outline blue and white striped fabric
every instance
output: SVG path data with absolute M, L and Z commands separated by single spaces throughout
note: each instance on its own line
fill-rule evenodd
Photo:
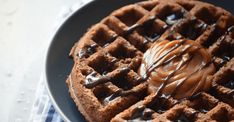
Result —
M 37 89 L 36 94 L 37 97 L 35 102 L 34 103 L 33 108 L 31 114 L 31 116 L 29 120 L 31 122 L 63 122 L 62 118 L 60 116 L 56 111 L 53 106 L 48 95 L 47 91 L 45 87 L 44 80 L 41 80 L 39 84 Z
M 47 116 L 45 120 L 45 122 L 50 122 L 54 121 L 59 122 L 63 122 L 63 121 L 60 117 L 56 112 L 52 104 L 49 108 L 49 110 L 47 114 Z

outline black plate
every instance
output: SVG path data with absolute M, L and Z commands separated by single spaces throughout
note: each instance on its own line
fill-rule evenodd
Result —
M 46 64 L 46 71 L 47 87 L 52 101 L 55 108 L 60 114 L 64 119 L 66 121 L 70 121 L 74 122 L 77 121 L 81 122 L 85 120 L 77 109 L 75 105 L 68 92 L 68 89 L 65 83 L 67 77 L 71 70 L 73 64 L 72 60 L 68 58 L 69 51 L 73 45 L 86 31 L 90 26 L 98 22 L 103 18 L 109 14 L 114 10 L 122 6 L 140 1 L 142 0 L 97 0 L 88 4 L 77 11 L 70 17 L 66 21 L 60 28 L 54 37 L 51 44 L 47 55 Z M 215 0 L 203 0 L 209 2 L 222 7 L 234 13 L 234 7 L 233 9 L 234 1 L 232 0 L 227 1 Z

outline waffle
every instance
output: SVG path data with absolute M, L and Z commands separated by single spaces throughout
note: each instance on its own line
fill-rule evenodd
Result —
M 110 121 L 116 122 L 129 121 L 234 121 L 234 57 L 234 19 L 233 15 L 223 9 L 203 2 L 190 0 L 153 0 L 151 1 L 145 1 L 123 7 L 115 11 L 98 23 L 90 28 L 84 35 L 73 47 L 70 54 L 74 61 L 74 66 L 67 80 L 69 91 L 80 112 L 82 113 L 87 121 L 103 122 Z M 207 49 L 212 56 L 216 69 L 216 73 L 209 79 L 213 82 L 210 90 L 206 92 L 201 92 L 187 99 L 178 100 L 172 97 L 154 94 L 149 94 L 147 91 L 148 83 L 137 72 L 142 60 L 143 55 L 151 46 L 156 40 L 169 40 L 186 39 L 190 39 L 195 41 Z

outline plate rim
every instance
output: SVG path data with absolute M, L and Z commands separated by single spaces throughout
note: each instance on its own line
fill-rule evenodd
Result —
M 52 34 L 52 38 L 48 40 L 52 40 L 51 41 L 49 44 L 49 46 L 46 51 L 46 55 L 44 67 L 45 68 L 44 71 L 43 75 L 45 83 L 46 90 L 48 93 L 48 95 L 53 106 L 56 112 L 60 115 L 61 115 L 61 118 L 66 122 L 71 122 L 71 121 L 64 113 L 60 108 L 57 103 L 53 95 L 52 94 L 51 89 L 49 84 L 48 73 L 48 68 L 49 54 L 58 34 L 64 27 L 72 18 L 74 16 L 81 11 L 81 10 L 86 8 L 92 4 L 94 4 L 96 0 L 92 0 L 87 3 L 82 5 L 81 5 L 78 9 L 73 11 L 65 18 L 63 20 L 57 27 L 58 27 L 54 32 L 54 34 Z

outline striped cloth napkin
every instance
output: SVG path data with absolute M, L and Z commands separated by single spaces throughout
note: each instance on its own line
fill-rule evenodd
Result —
M 45 86 L 44 78 L 41 78 L 41 79 L 37 88 L 36 95 L 36 99 L 33 106 L 30 119 L 28 120 L 31 122 L 63 122 L 62 118 L 60 116 L 55 110 L 52 104 L 48 95 L 48 93 Z
M 53 106 L 51 101 L 50 100 L 47 90 L 45 86 L 45 81 L 44 76 L 42 76 L 37 87 L 36 94 L 35 93 L 36 98 L 33 105 L 31 115 L 30 114 L 29 122 L 63 122 L 63 120 L 61 117 L 56 111 Z M 61 14 L 57 20 L 59 20 L 55 26 L 55 30 L 63 23 L 66 18 L 70 16 L 73 12 L 77 10 L 84 5 L 88 3 L 93 0 L 78 0 L 77 3 L 70 7 L 69 7 L 65 10 L 63 10 Z

